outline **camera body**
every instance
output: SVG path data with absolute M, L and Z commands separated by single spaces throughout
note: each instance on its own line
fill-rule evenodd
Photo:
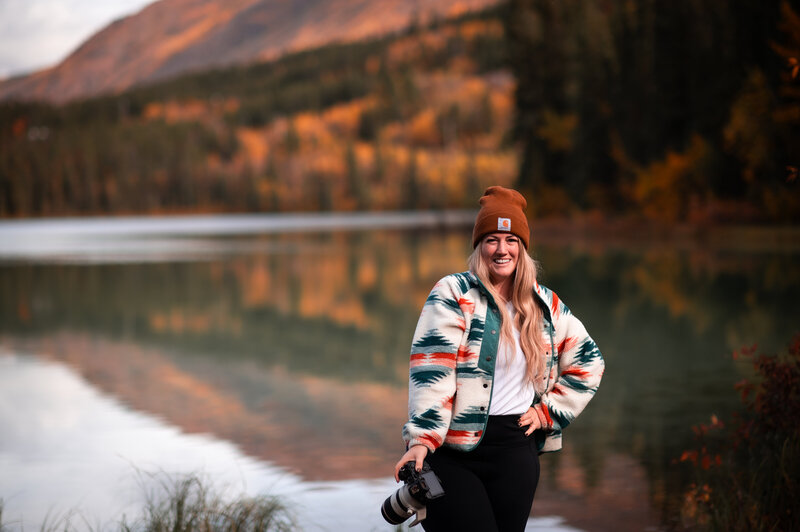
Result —
M 385 520 L 391 524 L 399 524 L 416 514 L 416 518 L 409 526 L 414 526 L 426 518 L 426 502 L 445 495 L 440 481 L 427 462 L 423 462 L 422 470 L 417 473 L 414 461 L 410 461 L 403 465 L 398 474 L 399 478 L 405 483 L 395 493 L 386 498 L 382 506 L 381 513 Z

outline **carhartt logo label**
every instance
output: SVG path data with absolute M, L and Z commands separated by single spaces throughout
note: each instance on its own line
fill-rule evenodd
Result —
M 511 229 L 511 220 L 507 218 L 498 218 L 498 230 L 501 231 L 510 231 Z

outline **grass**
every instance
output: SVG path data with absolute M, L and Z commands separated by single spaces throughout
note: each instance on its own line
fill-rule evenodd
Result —
M 157 479 L 157 488 L 145 493 L 145 504 L 139 517 L 129 521 L 125 515 L 114 525 L 93 527 L 79 512 L 71 511 L 61 516 L 47 516 L 40 528 L 40 532 L 71 532 L 81 530 L 117 530 L 121 532 L 239 532 L 243 531 L 276 532 L 297 530 L 294 519 L 285 504 L 278 497 L 266 496 L 249 497 L 243 496 L 230 501 L 224 499 L 210 488 L 207 483 L 196 474 L 183 475 L 176 477 L 160 474 Z M 3 523 L 3 502 L 0 498 L 0 532 L 11 532 L 11 524 Z M 18 530 L 24 530 L 20 522 Z

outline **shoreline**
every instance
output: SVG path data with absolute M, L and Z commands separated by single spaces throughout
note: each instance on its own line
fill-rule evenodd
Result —
M 749 222 L 723 224 L 719 223 L 706 224 L 679 223 L 670 225 L 632 218 L 619 218 L 611 219 L 586 216 L 577 218 L 547 218 L 531 221 L 533 243 L 551 245 L 601 245 L 606 248 L 625 248 L 629 247 L 646 248 L 669 245 L 676 249 L 706 249 L 749 252 L 800 252 L 800 225 L 783 224 L 779 225 L 758 224 Z
M 0 219 L 0 248 L 42 237 L 51 238 L 168 237 L 223 236 L 377 230 L 410 230 L 430 228 L 457 229 L 472 226 L 477 210 L 425 210 L 417 211 L 312 212 L 240 214 L 232 213 L 177 214 Z M 610 218 L 596 213 L 565 217 L 529 218 L 533 245 L 617 248 L 647 248 L 668 245 L 676 249 L 710 248 L 716 250 L 756 252 L 800 252 L 800 224 L 762 224 L 745 221 L 725 223 L 683 223 L 666 224 L 629 216 Z

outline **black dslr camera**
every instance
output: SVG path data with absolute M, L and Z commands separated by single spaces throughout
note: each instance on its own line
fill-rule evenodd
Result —
M 408 526 L 414 526 L 426 518 L 426 501 L 444 496 L 444 491 L 438 478 L 425 460 L 420 472 L 415 471 L 415 461 L 408 461 L 400 470 L 398 474 L 399 478 L 404 481 L 404 485 L 386 499 L 381 508 L 382 517 L 390 524 L 399 524 L 415 514 L 417 518 Z

